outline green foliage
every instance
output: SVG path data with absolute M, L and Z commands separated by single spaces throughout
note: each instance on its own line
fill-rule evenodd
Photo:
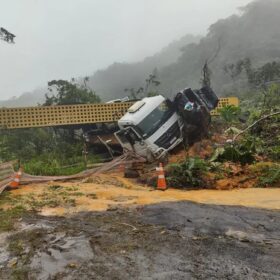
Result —
M 207 162 L 202 159 L 196 157 L 194 158 L 186 158 L 184 162 L 177 164 L 172 164 L 168 165 L 167 170 L 167 180 L 169 185 L 176 188 L 203 187 L 204 182 L 202 178 L 202 177 L 209 168 Z
M 250 134 L 256 139 L 258 139 L 262 142 L 261 149 L 261 154 L 265 155 L 271 159 L 272 160 L 279 161 L 280 159 L 280 116 L 278 115 L 265 120 L 261 122 L 260 122 L 250 130 Z M 256 114 L 256 115 L 252 117 L 251 122 L 253 122 L 257 119 L 259 119 L 259 114 Z
M 258 177 L 258 180 L 256 184 L 257 187 L 270 187 L 274 186 L 279 187 L 280 185 L 280 165 L 275 163 L 259 163 L 251 167 L 251 171 Z
M 10 231 L 14 229 L 14 224 L 18 218 L 19 219 L 26 211 L 26 209 L 22 206 L 18 206 L 7 210 L 0 209 L 0 217 L 1 221 L 0 228 L 0 232 L 3 231 Z
M 245 58 L 237 61 L 236 64 L 232 63 L 228 64 L 224 66 L 224 72 L 230 76 L 233 81 L 234 82 L 235 82 L 237 77 L 241 75 L 241 73 L 245 70 L 248 76 L 249 75 L 251 71 L 252 67 L 251 66 L 251 61 L 249 58 Z
M 48 82 L 49 90 L 51 92 L 55 91 L 56 93 L 50 97 L 48 94 L 45 95 L 46 99 L 44 106 L 59 105 L 83 104 L 92 103 L 98 103 L 101 101 L 99 96 L 94 92 L 90 89 L 86 87 L 86 78 L 84 79 L 85 85 L 81 86 L 72 82 L 69 82 L 65 80 L 55 80 Z
M 278 188 L 280 185 L 280 168 L 279 164 L 278 166 L 274 165 L 276 166 L 271 167 L 267 170 L 264 173 L 259 179 L 260 186 L 272 186 L 277 184 Z
M 24 163 L 24 169 L 26 173 L 34 175 L 56 176 L 65 175 L 72 175 L 80 172 L 84 170 L 85 166 L 82 162 L 78 163 L 74 166 L 65 167 L 60 164 L 57 159 L 52 160 L 48 161 L 45 161 L 41 159 L 36 159 L 36 158 Z
M 221 148 L 217 148 L 214 152 L 210 160 L 212 162 L 223 162 L 227 161 L 236 162 L 243 164 L 249 164 L 253 163 L 255 160 L 254 154 L 255 155 L 257 151 L 257 144 L 254 138 L 250 137 L 238 143 L 232 144 L 227 144 L 223 147 Z
M 263 86 L 267 83 L 276 80 L 280 77 L 280 62 L 273 61 L 265 64 L 262 66 L 256 69 L 250 69 L 250 71 L 248 71 L 248 81 L 251 85 L 256 86 Z
M 2 131 L 0 135 L 0 161 L 8 161 L 16 159 L 19 159 L 24 168 L 25 172 L 35 175 L 69 175 L 77 173 L 85 169 L 85 165 L 83 153 L 83 145 L 82 141 L 70 137 L 65 129 L 57 134 L 56 130 L 48 128 L 38 128 L 34 129 L 26 129 L 7 131 Z M 98 162 L 98 158 L 94 155 L 89 155 L 87 158 L 88 163 L 93 163 Z
M 0 161 L 7 161 L 15 159 L 19 159 L 23 165 L 26 172 L 35 175 L 68 175 L 80 172 L 85 169 L 85 164 L 83 154 L 83 143 L 81 140 L 81 134 L 77 134 L 76 127 L 68 127 L 66 128 L 40 128 L 2 131 L 0 135 Z M 70 82 L 62 80 L 48 82 L 50 92 L 55 90 L 56 94 L 50 97 L 46 95 L 46 99 L 45 106 L 52 105 L 78 104 L 85 103 L 93 103 L 100 102 L 100 98 L 92 91 L 88 89 L 86 83 L 89 79 L 85 78 L 83 87 L 73 83 L 74 81 Z M 92 156 L 89 161 L 96 162 L 96 158 Z
M 262 111 L 268 113 L 274 111 L 272 110 L 280 109 L 280 84 L 273 83 L 267 87 L 263 88 L 262 92 L 263 98 Z
M 232 123 L 237 121 L 241 111 L 240 108 L 233 105 L 228 105 L 220 109 L 219 110 L 220 116 L 224 121 L 228 123 Z
M 35 129 L 28 129 L 5 131 L 1 131 L 0 136 L 0 161 L 6 161 L 16 159 L 21 159 L 28 160 L 32 158 L 38 154 L 47 153 L 51 151 L 53 147 L 55 147 L 57 142 L 55 136 L 50 129 L 44 129 L 39 128 Z

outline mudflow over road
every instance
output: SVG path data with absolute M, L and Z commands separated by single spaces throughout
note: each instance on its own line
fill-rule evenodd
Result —
M 103 175 L 83 182 L 62 183 L 58 185 L 53 183 L 26 186 L 5 196 L 6 202 L 0 206 L 5 210 L 23 203 L 27 209 L 15 222 L 13 230 L 0 234 L 0 279 L 279 279 L 280 271 L 280 189 L 251 189 L 227 191 L 204 190 L 200 191 L 189 191 L 169 190 L 165 192 L 158 192 L 116 176 Z

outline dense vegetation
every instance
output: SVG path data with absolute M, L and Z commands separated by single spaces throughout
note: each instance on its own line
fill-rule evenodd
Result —
M 98 158 L 93 155 L 85 157 L 83 141 L 81 133 L 75 126 L 67 126 L 69 127 L 49 128 L 41 128 L 10 130 L 2 130 L 0 133 L 0 161 L 20 160 L 23 165 L 26 172 L 37 175 L 66 175 L 79 172 L 85 169 L 87 163 L 96 161 Z M 86 87 L 86 79 L 83 86 L 79 86 L 74 81 L 70 82 L 62 80 L 48 82 L 50 94 L 46 94 L 46 99 L 43 106 L 72 104 L 93 103 L 100 102 L 100 98 L 91 90 Z
M 194 188 L 211 187 L 212 182 L 221 179 L 228 179 L 230 182 L 234 176 L 235 170 L 241 170 L 240 172 L 246 174 L 244 182 L 252 180 L 255 187 L 267 187 L 280 186 L 280 84 L 269 82 L 270 79 L 278 78 L 280 76 L 268 75 L 271 71 L 271 67 L 261 67 L 254 72 L 257 73 L 265 72 L 261 76 L 271 77 L 266 79 L 260 84 L 258 79 L 255 80 L 254 85 L 262 85 L 257 89 L 246 93 L 240 107 L 228 106 L 220 109 L 220 116 L 213 119 L 213 125 L 212 132 L 217 130 L 224 135 L 227 134 L 227 139 L 234 139 L 217 148 L 205 159 L 189 157 L 182 161 L 168 166 L 168 173 L 167 180 L 171 186 L 181 188 Z M 233 165 L 233 169 L 228 168 Z M 275 62 L 269 65 L 275 65 Z

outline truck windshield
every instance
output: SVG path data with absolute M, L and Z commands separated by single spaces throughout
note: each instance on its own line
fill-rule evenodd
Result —
M 141 133 L 143 138 L 145 139 L 151 136 L 155 131 L 159 129 L 160 126 L 164 123 L 173 115 L 174 111 L 168 107 L 168 105 L 166 101 L 164 101 L 136 126 Z

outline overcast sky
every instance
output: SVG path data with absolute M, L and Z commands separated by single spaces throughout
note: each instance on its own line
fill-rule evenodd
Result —
M 0 25 L 16 35 L 16 44 L 12 46 L 0 40 L 0 100 L 9 98 L 45 85 L 51 79 L 66 79 L 93 74 L 95 70 L 105 67 L 114 62 L 129 62 L 139 60 L 158 51 L 172 41 L 179 38 L 188 33 L 205 35 L 208 27 L 217 20 L 238 12 L 238 7 L 243 6 L 252 0 L 0 0 Z

